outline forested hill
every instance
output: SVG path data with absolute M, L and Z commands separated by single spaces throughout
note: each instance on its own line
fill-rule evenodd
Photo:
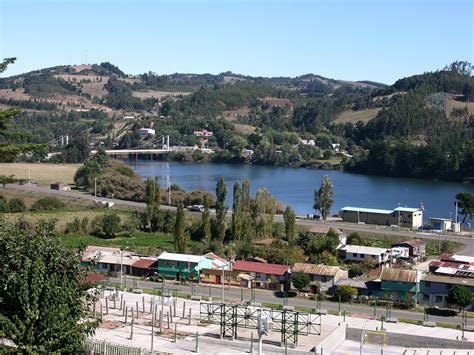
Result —
M 228 72 L 217 74 L 182 74 L 158 75 L 151 72 L 131 77 L 109 62 L 95 65 L 60 66 L 0 79 L 0 109 L 14 106 L 22 108 L 23 112 L 15 121 L 16 128 L 30 129 L 33 142 L 44 143 L 60 135 L 86 131 L 88 140 L 109 146 L 132 147 L 140 143 L 138 128 L 145 126 L 155 128 L 157 135 L 169 134 L 173 142 L 187 145 L 202 144 L 193 134 L 193 130 L 210 129 L 216 134 L 204 144 L 216 151 L 211 160 L 278 165 L 342 166 L 353 172 L 398 176 L 460 180 L 474 177 L 473 142 L 474 116 L 474 82 L 471 63 L 457 61 L 440 70 L 400 79 L 390 86 L 369 81 L 356 82 L 331 79 L 309 74 L 294 78 L 282 77 L 269 78 L 245 76 Z M 198 155 L 179 159 L 203 159 Z M 134 118 L 131 122 L 122 120 L 125 116 Z M 253 152 L 251 156 L 243 154 L 244 149 Z

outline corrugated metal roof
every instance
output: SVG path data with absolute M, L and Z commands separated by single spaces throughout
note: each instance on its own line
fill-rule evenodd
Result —
M 97 263 L 102 263 L 118 265 L 122 264 L 123 265 L 127 265 L 132 266 L 134 262 L 135 262 L 139 259 L 138 258 L 130 256 L 126 256 L 124 255 L 121 259 L 121 255 L 103 255 L 105 256 L 101 256 Z
M 426 242 L 420 239 L 412 239 L 414 240 L 410 240 L 397 243 L 393 244 L 394 246 L 406 244 L 411 246 L 414 247 L 425 245 L 426 245 Z
M 354 245 L 346 245 L 342 247 L 341 246 L 340 250 L 343 250 L 349 253 L 356 253 L 368 255 L 379 255 L 383 253 L 387 253 L 389 249 L 383 248 L 373 247 Z
M 199 263 L 205 256 L 192 255 L 188 254 L 171 253 L 167 252 L 164 252 L 158 257 L 158 261 L 159 260 L 182 261 L 187 262 Z
M 336 284 L 337 286 L 344 285 L 350 286 L 359 289 L 366 289 L 368 288 L 366 282 L 368 281 L 366 280 L 345 279 L 341 279 L 336 282 Z
M 383 268 L 382 271 L 381 276 L 381 280 L 384 281 L 393 281 L 411 283 L 416 283 L 417 277 L 417 272 L 412 270 L 400 269 Z
M 233 270 L 245 272 L 251 272 L 267 274 L 272 275 L 283 275 L 289 270 L 289 266 L 285 265 L 254 262 L 238 260 L 233 266 Z
M 340 268 L 336 266 L 318 265 L 314 264 L 302 263 L 295 263 L 292 268 L 293 273 L 294 272 L 302 272 L 308 274 L 315 275 L 332 276 L 336 275 L 337 271 L 341 269 Z
M 378 209 L 368 208 L 350 207 L 345 207 L 340 211 L 362 212 L 372 213 L 385 214 L 390 214 L 394 211 L 392 210 L 388 210 Z
M 449 284 L 464 285 L 474 287 L 474 279 L 462 278 L 458 277 L 440 276 L 441 275 L 424 274 L 422 278 L 423 281 L 428 281 L 432 282 L 445 283 Z
M 141 258 L 133 263 L 132 266 L 132 267 L 136 268 L 140 268 L 147 269 L 151 267 L 155 264 L 157 263 L 156 257 L 155 259 Z

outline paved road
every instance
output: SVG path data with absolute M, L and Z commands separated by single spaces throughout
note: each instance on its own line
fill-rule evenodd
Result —
M 331 221 L 322 222 L 315 220 L 307 220 L 297 219 L 297 224 L 307 226 L 324 225 L 342 229 L 346 231 L 355 231 L 364 232 L 388 236 L 398 236 L 410 238 L 420 238 L 436 240 L 449 240 L 463 243 L 465 246 L 460 253 L 467 255 L 474 256 L 474 238 L 466 236 L 442 235 L 430 233 L 419 233 L 407 230 L 393 230 L 388 227 L 361 225 Z M 139 209 L 143 209 L 147 206 L 143 203 L 108 198 L 96 197 L 91 195 L 72 191 L 59 191 L 46 188 L 23 185 L 6 185 L 6 189 L 25 191 L 31 191 L 67 197 L 72 197 L 92 201 L 103 201 L 112 202 L 117 205 L 125 206 Z M 279 222 L 283 222 L 283 215 L 275 215 L 275 221 Z M 162 205 L 162 209 L 173 210 L 176 208 L 170 206 Z M 188 212 L 197 215 L 201 214 L 198 212 Z
M 284 304 L 284 299 L 271 291 L 255 289 L 255 301 L 262 303 Z M 251 297 L 249 289 L 243 289 L 225 286 L 225 299 L 228 301 L 240 301 L 243 294 L 243 301 L 249 301 Z M 222 298 L 222 288 L 215 285 L 211 286 L 195 284 L 195 295 L 202 296 L 209 296 L 209 291 L 214 300 Z M 363 304 L 349 304 L 341 303 L 341 309 L 352 314 L 361 314 L 373 316 L 374 308 L 371 306 Z M 403 310 L 391 309 L 391 318 L 402 318 L 423 321 L 424 313 Z M 316 302 L 302 297 L 293 297 L 288 299 L 288 305 L 316 308 Z M 429 321 L 456 324 L 460 324 L 462 318 L 458 317 L 446 317 L 429 315 Z M 156 289 L 161 290 L 162 285 L 160 282 L 138 281 L 138 286 L 143 289 L 148 290 Z M 191 286 L 173 285 L 166 283 L 165 288 L 171 290 L 170 295 L 174 289 L 181 293 L 192 294 Z M 326 301 L 321 303 L 321 309 L 336 312 L 340 311 L 338 302 L 330 302 Z M 124 284 L 131 288 L 134 284 L 134 279 L 124 277 Z M 386 312 L 386 307 L 376 307 L 376 316 L 380 316 Z M 109 281 L 115 284 L 120 284 L 120 278 L 110 278 Z M 474 320 L 468 319 L 468 325 L 474 325 Z

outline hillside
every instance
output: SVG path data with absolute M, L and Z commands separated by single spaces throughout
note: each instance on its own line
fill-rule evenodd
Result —
M 335 161 L 342 161 L 346 169 L 356 172 L 421 177 L 460 179 L 473 176 L 471 156 L 472 149 L 474 100 L 474 81 L 470 64 L 466 62 L 455 62 L 441 70 L 400 79 L 390 86 L 368 81 L 356 82 L 326 78 L 311 73 L 298 77 L 253 77 L 227 72 L 219 74 L 180 74 L 160 75 L 150 72 L 130 77 L 111 63 L 54 67 L 0 79 L 0 104 L 2 108 L 21 107 L 23 113 L 13 121 L 15 128 L 29 131 L 34 143 L 46 143 L 65 135 L 82 137 L 94 146 L 129 148 L 145 143 L 150 137 L 141 137 L 137 131 L 142 127 L 154 127 L 157 136 L 169 134 L 171 144 L 205 147 L 217 152 L 211 156 L 186 153 L 171 155 L 169 159 L 299 166 L 333 168 Z M 380 164 L 380 157 L 374 157 L 375 147 L 386 149 L 389 155 L 381 160 L 393 163 L 390 167 Z M 192 132 L 203 129 L 213 131 L 213 136 L 207 139 L 198 138 Z M 429 154 L 436 156 L 436 168 L 426 172 L 429 165 L 423 158 Z M 407 167 L 399 164 L 404 159 L 415 160 L 414 166 Z M 418 158 L 401 153 L 411 149 Z M 75 162 L 81 154 L 63 154 L 74 157 L 70 162 Z M 64 148 L 56 145 L 49 150 L 60 151 Z M 432 146 L 441 151 L 431 151 Z

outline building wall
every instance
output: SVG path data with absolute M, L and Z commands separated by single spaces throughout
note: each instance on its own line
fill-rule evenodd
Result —
M 383 263 L 388 261 L 388 253 L 384 253 L 384 258 L 382 259 L 380 255 L 370 255 L 366 254 L 356 253 L 355 254 L 351 252 L 345 252 L 345 260 L 348 261 L 353 261 L 362 262 L 368 259 L 372 258 L 375 262 L 377 264 Z
M 355 223 L 362 222 L 366 224 L 387 225 L 398 225 L 400 217 L 400 226 L 410 228 L 418 228 L 422 226 L 423 222 L 422 211 L 418 211 L 413 213 L 400 211 L 402 212 L 395 211 L 390 214 L 374 213 L 367 212 L 347 211 L 342 211 L 342 221 L 347 222 Z
M 399 301 L 404 301 L 408 292 L 414 300 L 416 292 L 416 283 L 410 283 L 394 281 L 390 281 L 382 280 L 381 283 L 381 288 L 382 292 L 389 292 L 392 296 L 396 296 Z
M 429 282 L 421 279 L 420 284 L 420 289 L 418 299 L 419 303 L 434 306 L 443 307 L 447 306 L 446 302 L 446 298 L 451 288 L 456 285 L 439 282 Z M 470 287 L 470 291 L 474 294 L 474 287 Z

